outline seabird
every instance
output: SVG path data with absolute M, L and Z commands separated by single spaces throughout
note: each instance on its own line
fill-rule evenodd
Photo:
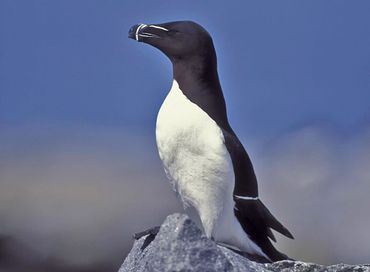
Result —
M 156 127 L 156 140 L 159 154 L 170 182 L 182 201 L 184 207 L 194 209 L 199 217 L 206 236 L 218 242 L 255 256 L 259 256 L 268 261 L 276 261 L 289 258 L 272 245 L 271 240 L 276 241 L 271 228 L 292 239 L 292 234 L 274 217 L 260 199 L 258 195 L 257 179 L 250 159 L 242 144 L 232 129 L 228 121 L 225 102 L 218 75 L 216 54 L 211 36 L 203 27 L 193 21 L 177 21 L 159 24 L 136 24 L 129 31 L 129 38 L 151 45 L 163 52 L 173 64 L 173 81 L 172 86 L 158 113 Z

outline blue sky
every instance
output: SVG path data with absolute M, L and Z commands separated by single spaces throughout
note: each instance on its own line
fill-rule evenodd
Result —
M 20 124 L 41 124 L 89 126 L 116 126 L 139 130 L 152 130 L 156 113 L 171 83 L 171 69 L 169 61 L 153 48 L 127 39 L 127 29 L 133 24 L 139 22 L 161 22 L 186 19 L 194 20 L 205 26 L 213 36 L 218 55 L 220 76 L 227 102 L 231 122 L 238 130 L 261 136 L 267 134 L 272 136 L 290 127 L 317 121 L 332 123 L 345 129 L 370 120 L 370 34 L 369 3 L 365 1 L 304 1 L 236 1 L 227 5 L 222 2 L 206 1 L 141 1 L 139 5 L 136 1 L 1 1 L 0 6 L 0 122 L 7 125 Z
M 370 2 L 365 0 L 351 1 L 334 0 L 280 1 L 184 1 L 0 0 L 0 248 L 10 236 L 15 242 L 8 253 L 19 266 L 13 269 L 42 272 L 52 270 L 65 271 L 112 271 L 119 266 L 132 243 L 130 237 L 132 233 L 160 223 L 168 213 L 182 209 L 168 185 L 157 154 L 154 137 L 155 121 L 158 110 L 171 85 L 172 75 L 170 62 L 158 50 L 126 38 L 128 30 L 135 23 L 159 23 L 177 20 L 193 20 L 203 25 L 212 34 L 218 56 L 219 73 L 227 104 L 230 122 L 250 154 L 256 170 L 262 199 L 270 209 L 296 236 L 295 242 L 279 238 L 278 247 L 292 257 L 312 262 L 331 263 L 340 262 L 369 263 L 370 240 L 368 211 L 370 190 L 368 166 L 370 162 Z M 57 261 L 52 268 L 43 262 L 46 256 Z

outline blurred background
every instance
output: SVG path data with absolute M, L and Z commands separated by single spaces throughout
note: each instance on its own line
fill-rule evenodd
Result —
M 157 153 L 154 134 L 156 114 L 172 83 L 171 64 L 158 50 L 126 38 L 131 25 L 138 23 L 158 23 L 177 20 L 193 20 L 203 25 L 212 35 L 218 55 L 219 72 L 228 108 L 229 120 L 251 156 L 259 180 L 260 196 L 270 209 L 295 235 L 294 241 L 279 237 L 277 247 L 295 259 L 325 264 L 338 263 L 370 263 L 370 257 L 370 36 L 369 1 L 318 0 L 304 1 L 201 1 L 98 1 L 0 0 L 0 271 L 116 271 L 132 246 L 131 234 L 161 223 L 168 214 L 183 210 L 168 184 Z

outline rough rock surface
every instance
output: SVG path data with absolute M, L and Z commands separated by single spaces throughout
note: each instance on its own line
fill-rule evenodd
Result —
M 154 240 L 150 242 L 150 236 L 145 236 L 136 240 L 131 251 L 118 272 L 137 272 L 150 271 L 157 272 L 177 271 L 186 272 L 191 271 L 208 272 L 212 271 L 253 272 L 267 271 L 268 272 L 286 272 L 291 271 L 304 272 L 343 271 L 370 272 L 370 265 L 349 265 L 341 264 L 329 266 L 325 266 L 297 261 L 282 261 L 269 264 L 263 264 L 251 261 L 246 258 L 239 255 L 228 249 L 218 245 L 214 242 L 206 238 L 199 229 L 186 215 L 180 214 L 174 214 L 167 217 Z

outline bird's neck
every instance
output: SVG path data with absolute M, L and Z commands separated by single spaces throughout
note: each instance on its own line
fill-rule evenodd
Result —
M 190 57 L 191 58 L 177 59 L 172 60 L 173 68 L 173 78 L 177 81 L 179 85 L 182 90 L 191 90 L 196 86 L 204 91 L 209 91 L 213 92 L 218 91 L 222 93 L 217 70 L 217 64 L 216 57 L 208 54 L 207 55 Z
M 228 123 L 225 102 L 218 76 L 217 69 L 217 63 L 215 54 L 212 52 L 208 52 L 202 56 L 198 56 L 191 58 L 172 60 L 173 66 L 173 73 L 174 79 L 178 84 L 184 95 L 191 101 L 197 105 L 211 117 L 220 127 L 231 130 Z

